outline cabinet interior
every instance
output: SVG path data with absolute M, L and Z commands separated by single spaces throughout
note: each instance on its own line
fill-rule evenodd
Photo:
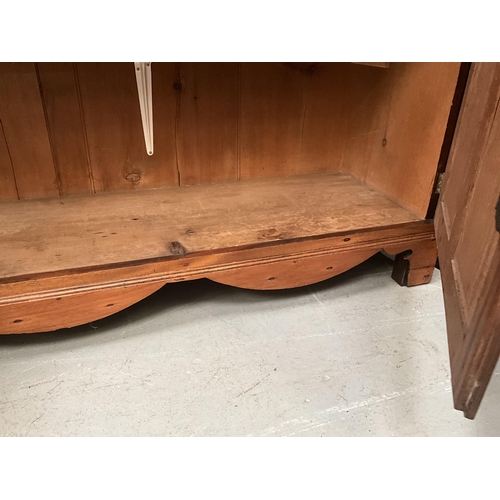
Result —
M 411 223 L 425 219 L 460 68 L 460 63 L 393 63 L 379 67 L 347 63 L 153 63 L 154 155 L 146 153 L 133 63 L 0 63 L 0 285 L 50 274 L 69 275 L 86 270 L 194 254 L 203 255 L 234 248 L 255 248 L 275 242 L 289 242 Z

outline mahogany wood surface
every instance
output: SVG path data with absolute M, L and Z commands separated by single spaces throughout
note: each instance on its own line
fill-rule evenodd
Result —
M 500 63 L 473 63 L 444 180 L 441 196 L 436 215 L 436 230 L 445 303 L 454 401 L 456 408 L 463 411 L 466 417 L 474 418 L 500 354 L 500 235 L 496 228 L 495 209 L 500 197 L 500 117 L 497 112 L 500 104 Z

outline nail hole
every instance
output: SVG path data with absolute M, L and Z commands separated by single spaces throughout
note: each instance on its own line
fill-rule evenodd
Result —
M 63 298 L 59 297 L 55 299 L 57 300 L 58 301 L 59 301 Z
M 330 266 L 326 268 L 328 269 L 326 270 L 332 270 L 333 269 L 332 266 Z
M 350 238 L 344 238 L 344 240 L 342 241 L 346 242 L 350 241 Z
M 274 278 L 276 277 L 271 277 L 267 279 L 271 281 L 276 279 Z
M 108 303 L 106 307 L 110 307 L 114 305 L 115 304 L 111 303 L 109 305 Z
M 21 319 L 17 319 L 12 322 L 14 323 L 19 323 L 23 321 Z
M 137 221 L 139 219 L 137 218 L 132 218 L 131 220 Z

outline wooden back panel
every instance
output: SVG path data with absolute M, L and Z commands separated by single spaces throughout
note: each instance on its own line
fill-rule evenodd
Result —
M 459 63 L 393 63 L 387 68 L 342 63 L 153 63 L 153 86 L 155 155 L 149 157 L 145 150 L 133 63 L 0 63 L 0 199 L 34 198 L 81 193 L 149 188 L 342 170 L 352 174 L 423 218 L 428 206 L 440 151 L 460 67 Z

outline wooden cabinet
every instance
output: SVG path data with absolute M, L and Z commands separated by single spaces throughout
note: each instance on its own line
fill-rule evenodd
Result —
M 456 408 L 464 411 L 466 416 L 473 419 L 500 354 L 500 117 L 498 110 L 500 99 L 500 64 L 473 64 L 454 140 L 436 216 L 436 227 L 445 303 L 453 389 Z
M 343 63 L 152 63 L 154 155 L 146 150 L 133 63 L 0 63 L 0 333 L 32 333 L 77 325 L 110 315 L 142 299 L 166 283 L 205 277 L 230 285 L 258 289 L 283 289 L 311 284 L 342 273 L 382 250 L 395 256 L 393 279 L 406 286 L 429 283 L 438 256 L 433 216 L 451 145 L 450 163 L 438 213 L 438 237 L 449 327 L 455 404 L 472 418 L 498 354 L 498 233 L 479 230 L 465 214 L 481 214 L 481 228 L 489 229 L 491 204 L 498 195 L 498 166 L 494 143 L 499 68 L 489 64 L 438 63 L 379 63 L 375 65 Z M 472 231 L 487 251 L 471 268 L 473 246 L 462 241 Z M 490 306 L 483 305 L 484 289 L 491 294 Z M 482 197 L 479 185 L 488 187 L 488 196 Z M 467 342 L 455 340 L 466 331 Z M 486 307 L 489 320 L 481 321 Z

